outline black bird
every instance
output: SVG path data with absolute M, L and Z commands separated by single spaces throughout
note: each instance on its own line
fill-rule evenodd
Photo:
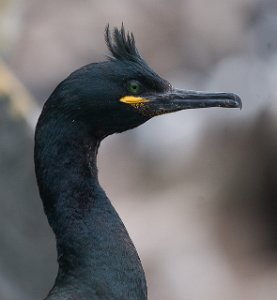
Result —
M 137 127 L 154 116 L 186 109 L 209 107 L 226 107 L 241 108 L 241 99 L 233 93 L 207 93 L 174 89 L 169 82 L 163 79 L 152 70 L 141 57 L 136 47 L 133 34 L 125 33 L 123 25 L 121 29 L 115 28 L 111 34 L 108 26 L 105 33 L 106 42 L 111 55 L 107 61 L 87 65 L 74 72 L 58 85 L 45 104 L 37 124 L 35 138 L 35 162 L 37 181 L 45 212 L 56 237 L 59 269 L 54 285 L 46 299 L 50 300 L 77 300 L 99 299 L 142 300 L 147 299 L 147 289 L 144 271 L 135 248 L 121 220 L 98 181 L 96 159 L 100 142 L 109 135 Z

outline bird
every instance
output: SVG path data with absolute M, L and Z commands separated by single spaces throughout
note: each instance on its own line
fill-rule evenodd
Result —
M 123 26 L 111 28 L 107 25 L 105 31 L 105 38 L 109 53 L 105 61 L 89 64 L 73 72 L 56 87 L 44 104 L 36 126 L 34 156 L 36 176 L 45 214 L 56 238 L 58 272 L 53 286 L 44 300 L 120 300 L 147 300 L 147 287 L 144 269 L 135 247 L 124 225 L 98 180 L 97 155 L 101 141 L 108 136 L 137 127 L 155 116 L 183 110 L 208 107 L 241 108 L 242 104 L 240 97 L 232 93 L 213 93 L 176 89 L 169 82 L 158 75 L 144 60 L 137 49 L 133 33 L 127 32 Z

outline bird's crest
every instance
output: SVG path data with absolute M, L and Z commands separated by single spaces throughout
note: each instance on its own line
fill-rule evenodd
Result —
M 108 24 L 105 31 L 105 38 L 107 46 L 112 56 L 108 56 L 109 59 L 114 60 L 114 59 L 124 61 L 130 61 L 137 62 L 142 61 L 142 59 L 135 45 L 135 41 L 133 33 L 125 32 L 125 28 L 124 27 L 122 23 L 121 29 L 119 29 L 115 27 L 112 32 L 111 34 L 109 26 Z

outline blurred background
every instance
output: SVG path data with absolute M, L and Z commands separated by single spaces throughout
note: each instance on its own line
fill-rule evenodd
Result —
M 147 276 L 150 299 L 192 300 L 211 299 L 239 299 L 265 300 L 276 299 L 277 293 L 277 67 L 277 0 L 176 0 L 166 1 L 144 0 L 130 1 L 58 0 L 0 0 L 0 300 L 28 300 L 43 299 L 53 284 L 57 269 L 54 237 L 44 215 L 35 180 L 33 158 L 33 143 L 34 127 L 43 103 L 58 83 L 75 69 L 85 64 L 105 59 L 107 52 L 103 36 L 105 25 L 120 26 L 123 21 L 127 29 L 134 32 L 140 53 L 154 70 L 180 88 L 237 93 L 243 99 L 243 111 L 219 108 L 185 111 L 153 119 L 138 129 L 108 138 L 102 145 L 99 156 L 100 181 L 122 218 L 140 254 Z

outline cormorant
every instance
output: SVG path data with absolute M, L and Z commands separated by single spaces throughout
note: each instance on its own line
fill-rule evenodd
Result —
M 96 159 L 99 145 L 104 138 L 114 133 L 119 133 L 138 126 L 155 116 L 185 109 L 212 107 L 241 107 L 241 100 L 237 95 L 229 93 L 207 93 L 174 89 L 169 82 L 163 79 L 148 66 L 137 50 L 133 34 L 125 33 L 123 25 L 120 29 L 115 28 L 111 34 L 108 25 L 105 34 L 106 43 L 111 55 L 107 61 L 87 65 L 75 71 L 59 84 L 45 103 L 36 128 L 35 139 L 35 164 L 37 180 L 45 212 L 56 237 L 59 269 L 54 285 L 46 299 L 51 300 L 77 300 L 99 299 L 142 300 L 147 299 L 147 289 L 144 271 L 140 259 L 124 225 L 98 181 Z

